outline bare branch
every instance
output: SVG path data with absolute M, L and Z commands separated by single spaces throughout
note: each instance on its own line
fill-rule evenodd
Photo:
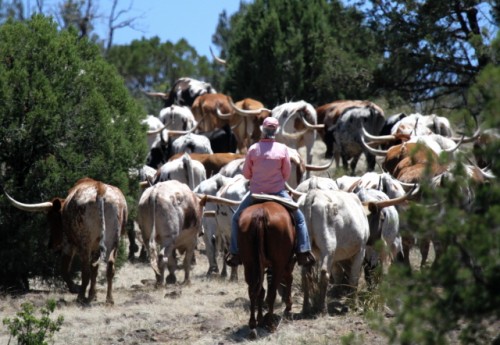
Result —
M 43 13 L 44 1 L 42 0 L 36 0 L 36 5 L 38 13 Z
M 127 9 L 122 9 L 117 11 L 118 7 L 119 0 L 113 0 L 111 11 L 108 22 L 108 37 L 106 47 L 106 52 L 108 52 L 111 47 L 113 43 L 113 38 L 115 30 L 127 27 L 129 27 L 135 30 L 142 31 L 137 29 L 134 25 L 138 18 L 142 18 L 143 15 L 131 17 L 120 21 L 120 17 L 121 17 L 129 13 L 133 10 L 133 1 L 130 2 Z

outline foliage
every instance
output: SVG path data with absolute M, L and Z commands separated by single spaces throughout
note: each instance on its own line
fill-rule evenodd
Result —
M 7 326 L 10 332 L 11 336 L 17 338 L 18 344 L 23 345 L 47 345 L 52 338 L 54 333 L 60 330 L 60 328 L 64 320 L 64 316 L 60 316 L 54 321 L 50 319 L 49 315 L 54 311 L 56 304 L 54 300 L 48 300 L 46 306 L 40 309 L 41 318 L 38 318 L 34 315 L 35 309 L 34 305 L 28 302 L 22 304 L 21 306 L 22 310 L 17 313 L 17 317 L 13 319 L 7 318 L 3 318 L 3 324 Z
M 125 80 L 126 85 L 133 95 L 144 102 L 147 112 L 157 115 L 160 102 L 145 97 L 142 91 L 167 91 L 179 77 L 190 77 L 201 80 L 210 80 L 212 74 L 209 63 L 206 57 L 198 55 L 195 49 L 189 45 L 187 41 L 182 39 L 175 43 L 160 41 L 159 37 L 154 37 L 149 39 L 133 40 L 130 45 L 114 45 L 107 53 L 107 60 L 116 67 Z
M 140 122 L 143 112 L 130 96 L 115 68 L 103 60 L 97 46 L 85 39 L 79 39 L 74 29 L 57 31 L 57 25 L 51 20 L 36 14 L 30 20 L 22 22 L 9 21 L 0 27 L 0 150 L 1 173 L 4 188 L 17 199 L 28 202 L 48 201 L 55 196 L 65 197 L 69 189 L 81 178 L 87 176 L 119 187 L 126 196 L 129 203 L 135 199 L 138 187 L 130 182 L 128 169 L 142 167 L 146 153 L 146 143 L 144 139 L 144 130 Z M 43 215 L 28 215 L 11 207 L 3 197 L 0 201 L 0 258 L 5 264 L 0 269 L 0 286 L 27 289 L 27 278 L 40 275 L 47 278 L 56 275 L 55 256 L 46 251 L 47 225 Z
M 369 97 L 373 71 L 382 53 L 376 48 L 374 38 L 362 24 L 363 18 L 357 10 L 344 8 L 339 1 L 316 0 L 307 2 L 295 0 L 277 0 L 271 1 L 257 0 L 241 9 L 235 18 L 230 20 L 231 30 L 227 33 L 226 25 L 219 24 L 218 30 L 226 30 L 216 37 L 220 40 L 227 40 L 221 47 L 227 46 L 227 51 L 223 51 L 228 60 L 224 85 L 224 91 L 236 99 L 247 97 L 257 98 L 270 108 L 285 101 L 304 99 L 314 104 L 323 104 L 341 98 L 362 98 Z
M 444 344 L 450 342 L 452 335 L 464 344 L 487 344 L 495 337 L 500 316 L 500 296 L 497 291 L 500 281 L 500 219 L 499 214 L 500 186 L 496 178 L 485 182 L 475 182 L 466 175 L 462 163 L 464 159 L 459 157 L 456 167 L 453 171 L 456 179 L 447 181 L 446 185 L 441 188 L 424 188 L 425 193 L 422 203 L 416 204 L 401 215 L 411 231 L 418 239 L 425 235 L 432 235 L 433 244 L 441 254 L 437 256 L 431 267 L 425 267 L 410 274 L 408 270 L 393 265 L 382 289 L 386 303 L 396 311 L 395 318 L 388 322 L 378 318 L 378 327 L 387 335 L 391 342 L 406 344 Z M 470 92 L 470 97 L 474 99 L 485 124 L 498 128 L 497 104 L 500 97 L 500 90 L 495 85 L 500 75 L 500 67 L 491 65 L 484 68 Z M 494 161 L 490 168 L 497 177 L 500 173 L 500 167 L 497 156 L 500 145 L 498 141 L 491 148 L 484 151 Z M 475 197 L 471 207 L 465 209 L 462 200 L 465 186 L 470 186 L 474 192 Z M 435 208 L 424 205 L 441 205 Z
M 416 103 L 425 102 L 430 111 L 439 107 L 460 108 L 466 105 L 466 91 L 474 82 L 476 76 L 491 60 L 488 47 L 497 29 L 491 22 L 490 2 L 477 0 L 460 1 L 384 0 L 369 1 L 370 6 L 363 2 L 367 21 L 378 38 L 378 45 L 386 52 L 382 67 L 377 71 L 375 83 L 389 95 L 402 97 L 407 102 Z

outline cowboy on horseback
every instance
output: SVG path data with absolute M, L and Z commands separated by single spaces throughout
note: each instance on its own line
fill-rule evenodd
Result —
M 250 190 L 242 201 L 232 217 L 231 234 L 229 253 L 226 258 L 226 262 L 229 266 L 234 267 L 241 264 L 241 260 L 239 256 L 237 240 L 240 216 L 243 210 L 256 202 L 252 195 L 263 193 L 277 196 L 292 200 L 285 188 L 285 183 L 288 179 L 290 175 L 291 167 L 287 146 L 281 143 L 275 142 L 275 134 L 279 127 L 279 123 L 277 119 L 272 117 L 267 117 L 264 121 L 261 127 L 262 136 L 260 141 L 250 146 L 247 153 L 243 169 L 243 175 L 250 180 Z M 300 209 L 294 209 L 293 214 L 295 224 L 297 240 L 296 249 L 296 255 L 298 264 L 308 266 L 314 264 L 316 260 L 312 254 L 308 232 L 304 216 Z

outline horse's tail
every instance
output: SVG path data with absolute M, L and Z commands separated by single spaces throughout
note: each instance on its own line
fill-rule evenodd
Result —
M 258 262 L 255 272 L 255 276 L 259 279 L 256 279 L 256 286 L 259 290 L 259 293 L 263 285 L 264 281 L 264 275 L 267 258 L 266 256 L 265 243 L 265 238 L 267 230 L 267 225 L 264 208 L 258 208 L 254 214 L 250 226 L 251 229 L 255 229 L 254 237 L 254 241 L 255 247 L 254 246 L 256 262 Z

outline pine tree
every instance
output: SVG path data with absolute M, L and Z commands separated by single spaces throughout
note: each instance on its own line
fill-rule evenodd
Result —
M 55 22 L 40 15 L 35 15 L 29 20 L 21 22 L 8 21 L 0 27 L 0 147 L 1 178 L 3 187 L 17 199 L 30 203 L 48 201 L 55 197 L 65 197 L 69 188 L 80 178 L 87 176 L 119 187 L 132 203 L 136 188 L 129 180 L 129 169 L 141 167 L 147 152 L 143 129 L 140 123 L 143 112 L 133 100 L 115 68 L 103 60 L 98 47 L 84 38 L 79 39 L 75 30 L 58 30 Z M 33 214 L 28 215 L 11 207 L 3 196 L 0 200 L 0 257 L 3 264 L 0 270 L 0 287 L 28 288 L 28 278 L 35 276 L 49 277 L 56 275 L 55 255 L 47 250 L 48 227 L 44 216 Z

